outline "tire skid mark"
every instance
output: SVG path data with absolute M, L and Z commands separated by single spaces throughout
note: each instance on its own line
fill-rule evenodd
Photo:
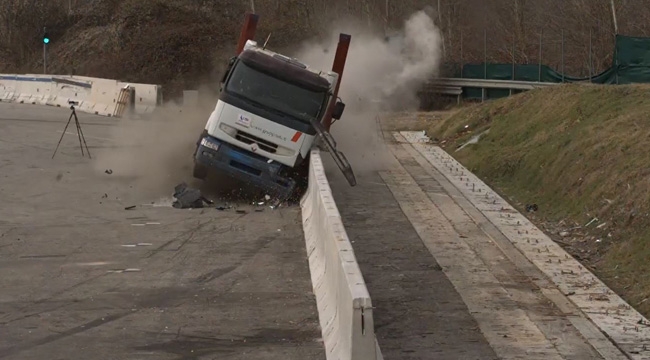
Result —
M 6 357 L 40 346 L 74 335 L 87 331 L 100 326 L 120 319 L 135 312 L 132 311 L 115 314 L 96 319 L 92 321 L 57 334 L 52 335 L 16 346 L 3 349 L 0 349 L 0 358 Z

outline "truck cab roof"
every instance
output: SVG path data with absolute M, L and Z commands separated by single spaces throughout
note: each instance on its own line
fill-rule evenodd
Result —
M 260 71 L 266 72 L 274 76 L 281 78 L 286 81 L 292 82 L 315 91 L 332 91 L 338 79 L 338 74 L 332 71 L 324 72 L 315 70 L 294 58 L 289 57 L 269 50 L 258 47 L 256 41 L 248 40 L 243 51 L 239 56 L 240 60 L 246 64 Z

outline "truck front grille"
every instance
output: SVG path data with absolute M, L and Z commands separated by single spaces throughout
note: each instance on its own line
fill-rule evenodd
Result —
M 247 144 L 251 144 L 256 143 L 260 149 L 270 153 L 276 153 L 278 145 L 250 134 L 242 131 L 238 130 L 235 138 L 238 140 Z

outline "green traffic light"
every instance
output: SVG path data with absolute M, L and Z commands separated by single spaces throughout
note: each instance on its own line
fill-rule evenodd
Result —
M 48 38 L 44 38 L 43 41 L 46 45 L 47 44 L 50 42 L 50 39 Z

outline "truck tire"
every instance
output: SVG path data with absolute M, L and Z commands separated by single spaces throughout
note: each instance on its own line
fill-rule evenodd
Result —
M 205 167 L 199 164 L 195 164 L 193 170 L 193 177 L 202 180 L 206 179 L 208 175 L 208 169 Z

